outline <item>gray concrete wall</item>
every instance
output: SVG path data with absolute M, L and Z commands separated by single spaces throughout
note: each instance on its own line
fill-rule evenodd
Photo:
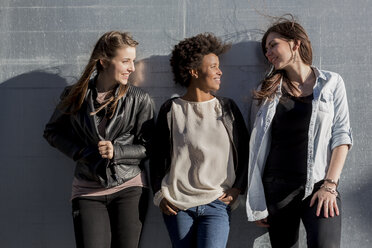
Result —
M 372 247 L 371 231 L 372 214 L 369 209 L 372 202 L 372 149 L 370 144 L 372 125 L 371 98 L 372 58 L 372 1 L 368 0 L 311 0 L 218 0 L 214 1 L 150 0 L 125 1 L 113 0 L 1 0 L 0 7 L 0 103 L 1 108 L 0 137 L 0 246 L 10 248 L 74 247 L 74 241 L 69 199 L 74 164 L 42 139 L 42 131 L 52 112 L 62 88 L 74 82 L 81 72 L 98 37 L 106 31 L 115 29 L 130 31 L 139 42 L 137 72 L 133 80 L 151 94 L 158 108 L 163 101 L 175 93 L 182 94 L 183 90 L 173 85 L 168 59 L 172 46 L 184 38 L 203 32 L 212 32 L 224 40 L 234 43 L 231 51 L 222 57 L 223 84 L 219 94 L 235 98 L 244 115 L 248 117 L 251 100 L 250 91 L 257 85 L 267 66 L 259 48 L 260 30 L 266 29 L 270 22 L 263 14 L 280 16 L 285 13 L 293 13 L 308 31 L 313 45 L 315 66 L 340 73 L 345 81 L 349 100 L 351 121 L 354 132 L 355 145 L 349 155 L 342 175 L 340 189 L 343 201 L 342 234 L 342 247 Z M 229 247 L 269 247 L 267 232 L 247 222 L 242 198 L 242 206 L 233 213 Z M 144 231 L 142 247 L 171 247 L 158 209 L 151 206 Z M 300 244 L 304 244 L 303 231 Z

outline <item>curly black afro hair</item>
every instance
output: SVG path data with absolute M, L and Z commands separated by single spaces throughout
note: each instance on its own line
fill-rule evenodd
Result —
M 227 51 L 231 46 L 230 44 L 226 44 L 222 42 L 219 38 L 210 33 L 205 33 L 203 34 L 199 34 L 193 37 L 187 38 L 178 43 L 174 48 L 171 55 L 170 62 L 174 76 L 174 81 L 184 87 L 188 87 L 190 83 L 191 76 L 189 71 L 192 69 L 197 69 L 201 64 L 204 56 L 212 53 L 218 56 L 223 53 Z

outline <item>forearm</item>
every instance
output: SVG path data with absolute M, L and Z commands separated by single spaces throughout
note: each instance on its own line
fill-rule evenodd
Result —
M 124 145 L 114 144 L 114 155 L 113 159 L 115 160 L 130 159 L 142 159 L 147 157 L 147 150 L 145 146 L 143 145 L 136 144 L 132 144 Z
M 334 180 L 336 183 L 339 179 L 342 171 L 346 158 L 348 151 L 348 145 L 340 145 L 333 149 L 332 153 L 331 158 L 330 164 L 325 178 Z

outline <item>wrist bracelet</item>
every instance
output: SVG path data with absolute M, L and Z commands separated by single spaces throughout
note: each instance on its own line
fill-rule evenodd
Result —
M 323 184 L 320 188 L 322 188 L 326 191 L 336 196 L 337 198 L 338 194 L 337 191 L 334 189 Z
M 338 182 L 336 182 L 336 181 L 332 179 L 327 178 L 325 179 L 324 180 L 324 181 L 335 185 L 337 187 L 338 186 Z

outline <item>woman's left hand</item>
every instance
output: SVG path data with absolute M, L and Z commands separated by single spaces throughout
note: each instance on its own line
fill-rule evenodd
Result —
M 114 150 L 111 141 L 99 141 L 98 144 L 98 148 L 99 152 L 103 159 L 104 158 L 111 159 L 113 158 L 113 154 Z
M 233 204 L 237 199 L 240 192 L 241 191 L 237 188 L 230 188 L 221 196 L 218 199 L 228 205 L 231 204 Z
M 339 211 L 335 195 L 327 191 L 323 188 L 320 188 L 313 196 L 310 202 L 310 207 L 312 207 L 315 203 L 317 199 L 318 201 L 316 215 L 317 216 L 319 216 L 322 208 L 323 208 L 324 216 L 325 218 L 337 216 L 339 215 Z

